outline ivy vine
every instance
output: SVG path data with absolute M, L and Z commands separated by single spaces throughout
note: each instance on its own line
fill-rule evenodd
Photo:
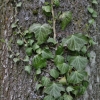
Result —
M 72 12 L 68 11 L 55 15 L 53 7 L 59 7 L 60 3 L 59 0 L 51 0 L 51 3 L 47 2 L 42 6 L 43 13 L 44 13 L 47 17 L 52 16 L 51 22 L 50 20 L 49 23 L 39 24 L 41 23 L 35 23 L 30 26 L 29 29 L 19 33 L 17 33 L 21 35 L 21 39 L 17 39 L 17 44 L 20 46 L 24 46 L 26 54 L 26 56 L 23 60 L 23 61 L 28 63 L 25 67 L 25 71 L 29 73 L 29 75 L 33 67 L 36 71 L 36 75 L 40 76 L 40 78 L 36 87 L 37 92 L 40 89 L 44 95 L 44 96 L 43 100 L 73 100 L 83 94 L 87 89 L 89 83 L 88 80 L 88 74 L 85 69 L 87 65 L 89 62 L 89 51 L 88 49 L 95 44 L 95 43 L 91 37 L 87 34 L 76 33 L 62 39 L 62 41 L 57 41 L 56 37 L 56 20 L 60 20 L 61 22 L 61 29 L 64 30 L 72 20 Z M 93 18 L 94 18 L 98 16 L 97 15 L 96 13 L 92 8 L 88 7 L 88 11 L 91 13 Z M 48 61 L 52 62 L 54 66 L 53 68 L 49 69 L 47 68 L 48 64 Z M 44 71 L 44 69 L 47 69 L 48 76 L 41 76 L 42 71 Z M 17 63 L 19 60 L 19 58 L 14 58 L 14 62 Z M 13 28 L 17 27 L 16 23 L 12 24 L 12 28 Z M 97 0 L 92 0 L 93 4 L 97 4 Z M 30 57 L 34 57 L 33 58 L 30 65 L 29 61 L 30 62 Z M 21 2 L 16 6 L 21 6 Z M 93 19 L 89 22 L 89 23 L 93 23 Z

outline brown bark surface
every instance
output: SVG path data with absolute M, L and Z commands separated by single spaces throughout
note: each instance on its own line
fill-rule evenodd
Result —
M 16 19 L 19 19 L 19 25 L 22 26 L 22 30 L 24 30 L 28 28 L 32 23 L 36 22 L 43 23 L 47 22 L 46 18 L 42 12 L 41 6 L 45 0 L 22 0 L 23 4 L 22 3 L 22 7 L 17 10 L 15 8 L 16 2 L 21 1 L 19 0 L 16 1 L 15 3 L 14 0 L 0 0 L 0 100 L 40 100 L 41 95 L 36 94 L 35 91 L 34 92 L 36 82 L 34 80 L 34 70 L 32 70 L 31 75 L 28 75 L 24 70 L 24 63 L 22 62 L 15 64 L 12 59 L 8 58 L 11 54 L 10 48 L 11 46 L 11 50 L 15 53 L 20 52 L 20 56 L 23 57 L 24 57 L 24 51 L 16 45 L 16 39 L 20 37 L 18 37 L 14 35 L 12 30 L 11 25 Z M 100 0 L 98 0 L 99 4 L 98 3 L 97 7 L 93 7 L 96 9 L 98 13 L 98 17 L 96 23 L 89 31 L 89 33 L 97 43 L 92 49 L 91 52 L 92 57 L 89 65 L 86 70 L 88 71 L 89 75 L 89 80 L 90 84 L 88 89 L 84 96 L 83 96 L 78 100 L 100 100 Z M 71 10 L 73 13 L 73 19 L 72 23 L 68 26 L 64 32 L 60 31 L 59 22 L 56 28 L 57 30 L 57 36 L 58 40 L 60 37 L 68 36 L 67 35 L 79 32 L 84 33 L 86 33 L 87 32 L 86 27 L 86 25 L 90 16 L 87 10 L 87 6 L 90 5 L 91 5 L 91 0 L 60 0 L 61 2 L 61 4 L 59 8 L 56 9 L 59 9 L 54 11 L 57 13 L 60 9 L 62 11 Z M 38 10 L 38 15 L 34 15 L 33 12 L 33 10 Z M 4 42 L 1 42 L 1 39 L 4 39 Z

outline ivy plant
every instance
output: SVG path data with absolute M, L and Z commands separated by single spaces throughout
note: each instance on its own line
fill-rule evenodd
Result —
M 80 33 L 76 33 L 66 37 L 61 40 L 62 41 L 57 40 L 56 29 L 56 20 L 62 21 L 60 25 L 62 30 L 64 31 L 73 18 L 72 13 L 71 11 L 67 11 L 60 13 L 58 19 L 57 18 L 54 12 L 54 7 L 57 8 L 60 4 L 60 0 L 51 0 L 51 3 L 47 2 L 42 7 L 43 12 L 47 15 L 49 14 L 52 15 L 51 21 L 53 22 L 49 25 L 49 23 L 39 24 L 41 23 L 35 23 L 30 26 L 29 29 L 25 30 L 24 32 L 20 32 L 21 34 L 21 39 L 17 39 L 17 44 L 21 47 L 23 46 L 26 53 L 25 57 L 22 62 L 25 62 L 25 71 L 29 74 L 31 73 L 32 69 L 34 69 L 37 76 L 39 76 L 38 85 L 37 83 L 36 88 L 37 92 L 40 89 L 44 95 L 44 96 L 43 100 L 74 100 L 74 98 L 78 97 L 83 94 L 86 90 L 88 86 L 88 74 L 85 69 L 87 66 L 89 62 L 89 57 L 87 56 L 89 51 L 89 47 L 95 44 L 95 43 L 92 38 L 88 35 Z M 89 21 L 90 25 L 94 23 L 94 18 L 98 17 L 96 12 L 93 8 L 89 7 L 88 6 L 88 10 L 91 14 L 93 18 Z M 19 55 L 12 60 L 16 63 L 20 60 Z M 17 27 L 16 23 L 12 24 L 12 28 L 16 28 Z M 92 0 L 93 5 L 94 4 L 98 4 L 96 0 Z M 16 6 L 20 7 L 22 3 L 20 3 Z M 54 65 L 50 67 L 49 64 L 51 63 Z M 43 74 L 44 76 L 40 75 Z M 50 68 L 48 68 L 49 65 Z

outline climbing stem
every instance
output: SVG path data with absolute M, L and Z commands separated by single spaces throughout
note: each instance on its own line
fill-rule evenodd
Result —
M 53 24 L 53 28 L 54 38 L 56 41 L 56 27 L 55 24 L 56 26 L 56 21 L 54 11 L 53 6 L 54 0 L 51 0 L 51 8 L 52 12 Z

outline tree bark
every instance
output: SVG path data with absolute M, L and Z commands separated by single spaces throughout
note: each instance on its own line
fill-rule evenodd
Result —
M 15 2 L 12 0 L 4 0 L 0 1 L 0 27 L 0 41 L 3 40 L 0 43 L 0 100 L 40 100 L 41 95 L 35 93 L 35 90 L 34 90 L 36 82 L 34 80 L 34 69 L 29 76 L 24 70 L 24 63 L 22 62 L 15 64 L 12 59 L 8 58 L 11 54 L 10 47 L 14 53 L 20 52 L 20 56 L 23 57 L 24 57 L 24 51 L 21 50 L 24 48 L 20 49 L 16 44 L 16 40 L 18 37 L 14 35 L 12 30 L 11 25 L 16 19 L 19 19 L 19 25 L 22 26 L 22 30 L 24 30 L 28 28 L 31 24 L 37 22 L 41 23 L 45 23 L 47 22 L 46 18 L 43 14 L 41 8 L 41 6 L 45 0 L 22 0 L 22 7 L 16 10 L 15 8 L 16 2 Z M 90 84 L 88 89 L 84 95 L 79 99 L 77 100 L 100 100 L 100 53 L 100 15 L 100 0 L 98 0 L 99 5 L 98 3 L 97 7 L 93 7 L 97 10 L 98 14 L 98 17 L 95 25 L 90 29 L 89 33 L 97 43 L 92 49 L 91 47 L 91 53 L 92 57 L 89 66 L 87 66 L 86 70 L 88 71 L 89 75 L 89 80 Z M 78 32 L 85 33 L 87 32 L 86 27 L 86 25 L 90 16 L 87 10 L 87 6 L 91 4 L 89 0 L 60 0 L 61 2 L 60 7 L 55 10 L 55 14 L 56 13 L 61 10 L 62 11 L 66 11 L 71 10 L 73 13 L 73 19 L 72 23 L 68 26 L 64 32 L 62 31 L 60 31 L 59 23 L 58 22 L 56 28 L 57 30 L 57 39 L 61 38 L 59 37 L 64 37 L 70 34 L 76 33 Z M 34 15 L 33 12 L 33 10 L 38 10 L 38 15 Z M 4 43 L 3 41 L 4 39 Z M 11 44 L 10 42 L 11 40 Z

